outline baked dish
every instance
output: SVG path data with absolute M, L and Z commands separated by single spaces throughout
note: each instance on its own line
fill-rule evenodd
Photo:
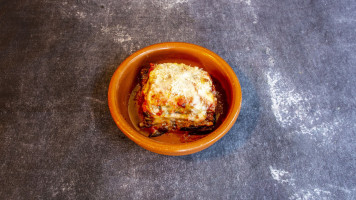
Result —
M 150 137 L 158 136 L 167 132 L 176 132 L 185 131 L 191 134 L 206 134 L 213 130 L 215 123 L 215 112 L 217 104 L 216 90 L 210 75 L 205 71 L 198 67 L 192 67 L 185 64 L 171 63 L 163 63 L 159 64 L 151 64 L 141 70 L 141 88 L 137 95 L 138 102 L 140 106 L 139 111 L 141 118 L 139 125 L 140 128 L 147 129 Z

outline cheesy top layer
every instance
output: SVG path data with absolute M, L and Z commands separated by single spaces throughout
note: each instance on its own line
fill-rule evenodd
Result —
M 143 92 L 146 104 L 144 110 L 148 111 L 153 117 L 155 121 L 154 123 L 162 123 L 166 119 L 177 119 L 198 122 L 205 120 L 207 116 L 207 111 L 215 111 L 217 100 L 215 93 L 215 89 L 213 85 L 212 80 L 208 73 L 202 69 L 197 67 L 192 67 L 185 64 L 171 63 L 155 64 L 150 70 L 147 84 L 144 85 Z

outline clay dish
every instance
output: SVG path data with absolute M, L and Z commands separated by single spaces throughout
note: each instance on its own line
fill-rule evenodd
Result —
M 195 153 L 209 147 L 221 138 L 228 132 L 235 122 L 238 116 L 240 110 L 242 98 L 241 89 L 239 82 L 233 70 L 223 59 L 213 52 L 205 48 L 193 44 L 176 42 L 169 42 L 152 45 L 144 48 L 134 53 L 121 63 L 113 75 L 109 86 L 108 95 L 108 102 L 111 114 L 115 122 L 122 132 L 129 138 L 142 147 L 156 153 L 168 155 L 185 155 Z M 159 141 L 153 138 L 150 138 L 140 133 L 135 127 L 130 119 L 128 110 L 129 98 L 132 91 L 137 84 L 140 70 L 143 66 L 152 63 L 163 63 L 166 62 L 173 62 L 189 64 L 203 68 L 212 76 L 213 80 L 220 84 L 226 95 L 225 112 L 220 124 L 217 124 L 216 129 L 205 137 L 195 141 L 191 142 L 177 144 L 166 141 Z

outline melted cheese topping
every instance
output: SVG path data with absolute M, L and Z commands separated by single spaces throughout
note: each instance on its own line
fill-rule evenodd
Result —
M 191 67 L 185 64 L 171 63 L 155 64 L 149 73 L 149 78 L 147 84 L 143 87 L 143 92 L 146 102 L 146 110 L 154 117 L 155 123 L 161 123 L 165 121 L 165 119 L 175 119 L 188 120 L 198 122 L 205 120 L 207 116 L 207 111 L 215 111 L 215 108 L 217 100 L 215 94 L 215 90 L 211 78 L 207 72 L 200 68 L 196 67 Z

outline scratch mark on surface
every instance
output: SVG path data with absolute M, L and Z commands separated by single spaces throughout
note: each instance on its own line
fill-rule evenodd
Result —
M 90 111 L 91 120 L 94 121 L 95 121 L 95 115 L 93 111 Z
M 84 97 L 87 99 L 100 104 L 106 104 L 106 102 L 92 97 Z

